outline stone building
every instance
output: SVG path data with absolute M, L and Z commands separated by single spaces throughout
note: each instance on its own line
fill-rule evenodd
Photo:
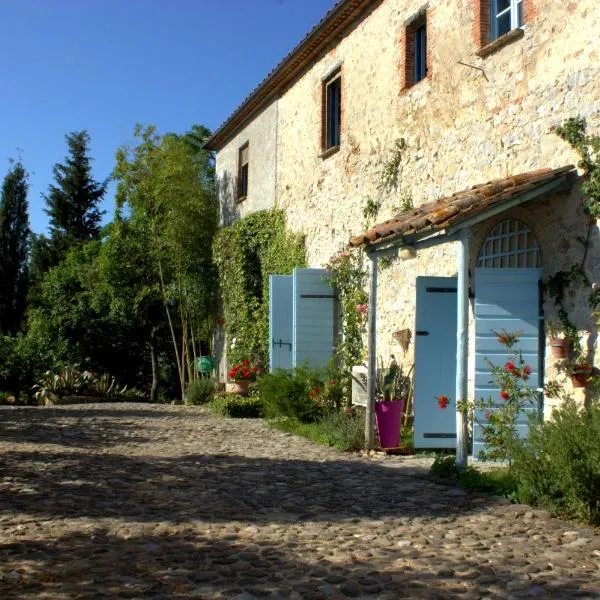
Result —
M 557 309 L 544 283 L 555 273 L 583 262 L 582 240 L 588 240 L 584 271 L 590 283 L 599 279 L 600 244 L 597 223 L 590 223 L 582 208 L 581 177 L 573 167 L 579 157 L 553 130 L 569 117 L 584 116 L 592 133 L 600 133 L 600 5 L 594 0 L 341 0 L 262 82 L 214 134 L 207 147 L 215 150 L 223 224 L 262 208 L 278 207 L 286 211 L 288 227 L 305 235 L 310 266 L 323 266 L 332 254 L 352 241 L 372 251 L 385 245 L 405 246 L 402 256 L 378 272 L 376 337 L 378 354 L 413 363 L 416 353 L 426 357 L 416 363 L 416 423 L 432 446 L 448 446 L 454 424 L 438 412 L 432 395 L 454 392 L 456 337 L 442 327 L 441 338 L 428 329 L 448 310 L 457 312 L 453 280 L 422 279 L 458 276 L 459 230 L 468 230 L 469 342 L 468 347 L 468 397 L 485 390 L 489 374 L 481 361 L 495 351 L 484 342 L 492 326 L 521 329 L 540 386 L 555 372 L 543 326 L 544 318 L 556 316 Z M 583 334 L 584 351 L 595 359 L 596 326 L 587 303 L 588 290 L 575 286 L 565 301 L 570 319 Z M 487 315 L 485 295 L 492 288 L 511 299 Z M 404 353 L 393 334 L 408 329 L 415 343 Z M 493 272 L 486 293 L 479 269 L 509 272 L 504 284 Z M 446 290 L 446 300 L 427 301 L 429 289 Z M 368 223 L 363 212 L 368 202 L 379 210 Z M 396 216 L 410 198 L 415 211 Z M 543 398 L 547 415 L 554 401 Z M 420 311 L 426 326 L 415 323 Z M 383 229 L 372 225 L 392 219 Z M 530 270 L 527 282 L 518 278 Z M 585 388 L 574 392 L 583 399 Z

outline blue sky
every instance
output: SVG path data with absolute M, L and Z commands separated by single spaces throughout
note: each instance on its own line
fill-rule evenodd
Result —
M 52 166 L 66 157 L 65 134 L 86 128 L 90 134 L 95 179 L 102 180 L 110 174 L 117 146 L 131 141 L 134 123 L 155 124 L 160 132 L 183 132 L 196 122 L 215 130 L 245 97 L 334 4 L 335 0 L 21 0 L 3 2 L 0 28 L 0 177 L 5 177 L 9 158 L 19 154 L 30 173 L 30 218 L 33 231 L 42 233 L 48 224 L 42 197 L 52 180 Z M 114 187 L 110 188 L 104 204 L 106 222 L 112 216 Z

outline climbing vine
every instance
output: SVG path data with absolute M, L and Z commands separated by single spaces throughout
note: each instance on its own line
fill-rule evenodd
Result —
M 342 374 L 344 391 L 347 399 L 350 395 L 351 383 L 351 373 L 352 367 L 362 363 L 364 359 L 363 333 L 365 333 L 368 308 L 368 298 L 365 288 L 367 280 L 367 272 L 364 267 L 363 252 L 359 251 L 341 251 L 332 256 L 326 266 L 330 274 L 329 282 L 338 295 L 340 312 L 341 330 L 336 346 L 335 358 L 336 363 Z
M 294 267 L 306 266 L 306 257 L 303 236 L 286 231 L 284 213 L 279 210 L 258 211 L 219 231 L 213 246 L 214 259 L 218 269 L 223 309 L 222 319 L 230 346 L 229 357 L 231 363 L 250 357 L 263 369 L 268 363 L 269 345 L 268 317 L 269 311 L 269 274 L 290 274 Z
M 600 136 L 588 134 L 586 119 L 579 117 L 575 117 L 567 120 L 555 130 L 558 136 L 569 143 L 574 150 L 580 155 L 579 167 L 583 172 L 585 180 L 581 187 L 584 197 L 584 209 L 588 219 L 588 227 L 586 236 L 577 238 L 582 245 L 583 251 L 581 262 L 573 264 L 567 269 L 561 270 L 549 277 L 546 283 L 548 291 L 558 309 L 558 315 L 566 339 L 570 340 L 573 349 L 577 354 L 581 352 L 578 330 L 569 318 L 565 303 L 567 291 L 573 286 L 578 285 L 586 288 L 590 283 L 585 272 L 585 265 L 587 258 L 592 228 L 594 227 L 596 219 L 600 218 Z M 588 300 L 590 307 L 595 311 L 600 305 L 600 290 L 593 288 Z

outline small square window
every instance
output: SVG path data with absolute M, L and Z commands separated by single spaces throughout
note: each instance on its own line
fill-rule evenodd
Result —
M 238 177 L 237 196 L 237 200 L 241 201 L 245 199 L 248 193 L 249 156 L 249 143 L 245 143 L 239 150 L 238 163 Z
M 337 71 L 335 74 L 323 82 L 323 92 L 322 139 L 322 148 L 324 151 L 340 146 L 341 114 L 341 72 Z
M 523 26 L 523 0 L 490 0 L 490 40 L 493 41 L 513 30 Z

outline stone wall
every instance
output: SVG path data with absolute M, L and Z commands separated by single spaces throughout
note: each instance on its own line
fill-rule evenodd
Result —
M 524 33 L 482 59 L 473 37 L 475 13 L 473 0 L 430 0 L 427 4 L 429 76 L 406 90 L 402 67 L 405 28 L 426 4 L 419 0 L 386 0 L 320 58 L 279 100 L 278 117 L 277 200 L 286 211 L 290 228 L 305 233 L 310 265 L 322 266 L 333 253 L 367 226 L 362 212 L 368 197 L 382 202 L 377 222 L 392 215 L 403 193 L 409 194 L 417 205 L 489 180 L 544 167 L 557 167 L 578 161 L 569 147 L 551 129 L 573 115 L 587 116 L 591 130 L 600 131 L 600 67 L 597 34 L 600 29 L 600 5 L 595 1 L 529 0 Z M 378 316 L 378 353 L 384 357 L 392 352 L 402 359 L 402 350 L 392 341 L 391 332 L 404 328 L 414 330 L 415 276 L 456 274 L 456 246 L 448 244 L 421 252 L 414 260 L 396 262 L 380 274 Z M 542 200 L 506 214 L 502 218 L 518 216 L 533 229 L 540 240 L 545 277 L 581 259 L 581 247 L 575 238 L 587 232 L 577 189 L 572 193 Z M 340 150 L 324 158 L 320 157 L 322 80 L 339 66 L 342 74 L 342 132 Z M 390 194 L 380 192 L 381 172 L 399 137 L 408 143 L 400 168 L 399 184 Z M 571 316 L 582 330 L 593 331 L 583 294 L 572 299 Z M 592 282 L 600 277 L 598 231 L 595 226 L 587 266 Z M 475 256 L 492 221 L 475 229 L 471 250 Z M 548 301 L 545 308 L 551 315 L 555 309 Z M 412 348 L 403 360 L 412 363 Z
M 216 154 L 216 170 L 221 212 L 221 224 L 226 225 L 254 211 L 273 208 L 276 198 L 277 124 L 277 101 L 275 100 L 261 111 L 246 127 L 241 130 Z M 248 194 L 241 203 L 237 198 L 237 186 L 239 162 L 239 149 L 248 142 L 249 156 Z

